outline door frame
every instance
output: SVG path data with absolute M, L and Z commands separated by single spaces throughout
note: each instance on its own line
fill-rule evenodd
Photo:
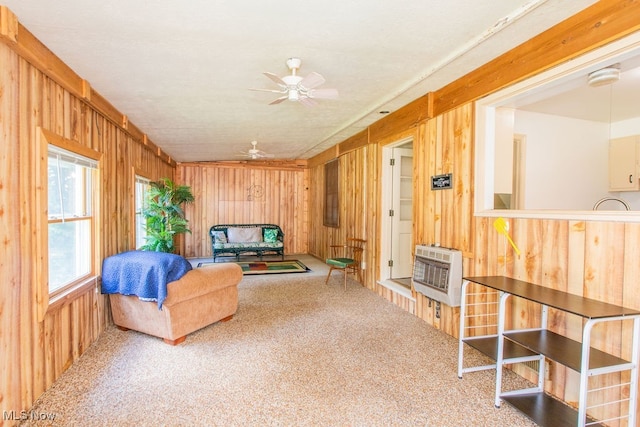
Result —
M 380 255 L 378 268 L 379 282 L 383 286 L 392 288 L 397 291 L 396 287 L 408 292 L 410 296 L 410 290 L 392 282 L 391 277 L 391 270 L 388 265 L 388 261 L 391 256 L 390 242 L 391 238 L 391 223 L 388 219 L 387 213 L 393 205 L 391 194 L 391 183 L 392 173 L 390 163 L 394 148 L 399 148 L 404 145 L 414 142 L 414 137 L 413 135 L 389 144 L 382 147 L 381 181 L 381 216 Z

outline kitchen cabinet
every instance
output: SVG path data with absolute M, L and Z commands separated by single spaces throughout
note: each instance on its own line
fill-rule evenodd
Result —
M 640 191 L 640 181 L 638 172 L 640 171 L 640 136 L 631 136 L 613 139 L 609 143 L 609 191 Z
M 495 406 L 499 407 L 504 400 L 542 426 L 571 426 L 600 425 L 593 417 L 608 405 L 620 409 L 614 420 L 626 421 L 626 425 L 636 426 L 638 389 L 638 371 L 640 331 L 640 311 L 598 301 L 503 276 L 464 277 L 462 286 L 458 375 L 479 370 L 495 369 Z M 579 396 L 576 409 L 571 407 L 547 394 L 544 389 L 546 358 L 570 368 L 579 374 Z M 593 327 L 609 322 L 632 322 L 630 338 L 626 343 L 630 361 L 591 346 Z M 508 301 L 515 297 L 528 300 L 540 309 L 540 326 L 524 329 L 505 329 Z M 529 388 L 504 391 L 502 378 L 504 366 L 538 360 L 538 381 Z M 577 341 L 547 329 L 550 308 L 582 318 L 581 341 Z M 464 365 L 464 348 L 465 344 L 490 357 L 495 363 L 470 367 Z M 590 379 L 614 373 L 619 383 L 606 385 L 608 391 L 618 389 L 619 393 L 603 393 Z M 470 294 L 468 290 L 471 282 L 489 290 L 492 294 Z M 479 315 L 478 304 L 494 307 L 493 316 Z M 491 324 L 483 325 L 479 319 L 491 319 Z M 594 403 L 590 397 L 595 395 L 602 399 Z M 475 329 L 481 333 L 471 332 Z

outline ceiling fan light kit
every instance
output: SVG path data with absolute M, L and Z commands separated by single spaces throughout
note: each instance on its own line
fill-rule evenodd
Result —
M 286 100 L 303 103 L 303 105 L 310 106 L 316 105 L 315 99 L 335 99 L 339 96 L 337 89 L 315 89 L 326 81 L 320 73 L 312 72 L 304 78 L 297 74 L 302 62 L 300 58 L 290 58 L 285 62 L 291 73 L 292 74 L 280 77 L 273 73 L 268 72 L 262 73 L 266 76 L 280 87 L 280 90 L 268 89 L 249 89 L 256 91 L 262 91 L 281 94 L 283 95 L 268 104 L 273 105 L 278 104 Z
M 293 89 L 290 89 L 288 92 L 288 100 L 293 101 L 299 101 L 300 96 L 298 91 Z

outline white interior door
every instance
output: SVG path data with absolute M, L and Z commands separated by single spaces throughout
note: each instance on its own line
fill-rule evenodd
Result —
M 393 160 L 392 173 L 392 202 L 391 225 L 391 267 L 390 278 L 394 279 L 411 277 L 413 264 L 412 253 L 413 241 L 412 237 L 413 217 L 413 203 L 412 199 L 413 191 L 413 150 L 406 148 L 393 148 L 392 155 Z

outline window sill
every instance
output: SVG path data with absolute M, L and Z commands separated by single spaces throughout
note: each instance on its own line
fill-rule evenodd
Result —
M 551 210 L 484 210 L 475 212 L 475 217 L 497 217 L 531 219 L 567 220 L 582 221 L 598 221 L 621 222 L 636 223 L 640 222 L 640 211 L 573 211 Z
M 97 276 L 91 276 L 61 291 L 61 292 L 50 295 L 49 304 L 47 309 L 47 313 L 56 311 L 69 304 L 81 296 L 95 289 L 96 294 L 98 292 L 97 285 Z

